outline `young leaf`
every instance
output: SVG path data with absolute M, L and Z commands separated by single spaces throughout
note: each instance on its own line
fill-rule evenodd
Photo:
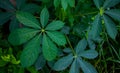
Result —
M 46 60 L 50 61 L 56 58 L 57 54 L 57 48 L 55 44 L 45 35 L 47 34 L 44 34 L 43 37 L 43 44 L 42 42 L 43 47 L 42 45 L 43 54 Z
M 67 0 L 68 4 L 72 7 L 75 7 L 75 0 Z
M 37 36 L 28 42 L 25 47 L 21 55 L 20 60 L 23 67 L 28 67 L 35 63 L 36 59 L 37 59 L 40 52 L 40 36 L 42 35 L 37 35 Z
M 47 31 L 47 34 L 51 39 L 53 41 L 58 45 L 65 45 L 66 43 L 66 39 L 64 35 L 60 32 L 56 31 Z
M 92 26 L 91 32 L 92 34 L 91 35 L 92 39 L 95 39 L 100 36 L 101 30 L 102 32 L 102 22 L 101 24 L 102 20 L 101 22 L 101 16 L 98 14 L 95 19 Z
M 42 9 L 40 16 L 40 21 L 42 25 L 42 27 L 45 27 L 48 22 L 49 18 L 49 13 L 46 7 Z
M 117 35 L 118 31 L 117 33 L 117 29 L 114 22 L 107 16 L 105 15 L 103 15 L 103 17 L 105 24 L 106 29 L 109 36 L 113 39 L 115 39 Z
M 80 59 L 77 59 L 83 72 L 86 73 L 97 73 L 96 69 L 89 63 Z
M 60 0 L 54 0 L 54 7 L 57 8 L 60 4 Z
M 68 73 L 80 73 L 79 70 L 79 65 L 77 61 L 77 59 L 75 59 L 72 64 L 70 70 L 70 72 Z
M 54 21 L 47 25 L 48 26 L 44 29 L 49 30 L 57 30 L 61 29 L 64 25 L 64 23 L 63 22 L 58 20 L 59 21 Z
M 87 43 L 86 39 L 81 39 L 83 40 L 80 40 L 75 48 L 77 54 L 79 54 L 82 50 L 83 52 L 85 48 L 86 50 L 87 45 Z
M 5 13 L 0 13 L 0 25 L 2 25 L 8 21 L 13 14 L 9 12 L 3 12 Z
M 27 28 L 20 28 L 22 29 L 18 29 L 14 31 L 9 35 L 8 40 L 12 45 L 20 45 L 26 42 L 36 35 L 39 31 L 33 29 Z
M 79 56 L 81 56 L 85 58 L 92 59 L 96 58 L 98 56 L 98 52 L 92 49 L 86 51 L 84 51 L 80 53 L 79 52 Z
M 36 69 L 38 70 L 42 69 L 45 65 L 46 64 L 46 60 L 44 59 L 43 55 L 40 55 L 37 60 L 35 64 Z
M 73 55 L 69 54 L 69 55 L 64 57 L 60 59 L 54 64 L 53 69 L 57 71 L 60 71 L 65 69 L 72 63 L 73 59 Z
M 103 2 L 103 0 L 93 0 L 94 3 L 99 10 L 101 6 L 101 5 Z
M 66 10 L 68 6 L 68 4 L 67 0 L 61 0 L 61 4 L 63 9 Z
M 120 0 L 105 0 L 103 7 L 103 8 L 107 9 L 106 8 L 112 7 L 120 3 Z
M 40 27 L 40 25 L 38 21 L 32 14 L 25 12 L 17 12 L 16 16 L 19 21 L 26 26 L 39 29 Z
M 113 18 L 119 21 L 120 21 L 120 9 L 113 9 L 105 11 L 105 13 L 112 17 Z

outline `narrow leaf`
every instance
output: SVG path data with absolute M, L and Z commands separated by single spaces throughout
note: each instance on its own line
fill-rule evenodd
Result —
M 60 4 L 60 0 L 54 0 L 54 7 L 57 8 Z
M 72 63 L 73 59 L 73 55 L 70 54 L 70 55 L 64 57 L 60 59 L 54 64 L 53 69 L 57 71 L 60 71 L 65 69 Z
M 0 25 L 3 25 L 5 23 L 9 20 L 10 20 L 10 19 L 13 14 L 9 12 L 2 12 L 4 13 L 0 13 Z
M 117 33 L 117 29 L 114 22 L 107 16 L 105 15 L 103 15 L 103 17 L 105 24 L 106 29 L 109 36 L 113 39 L 115 39 L 117 35 L 118 31 Z
M 77 54 L 78 54 L 83 51 L 84 51 L 84 48 L 85 50 L 87 46 L 87 42 L 86 39 L 81 39 L 83 40 L 80 40 L 75 48 Z
M 68 73 L 80 73 L 79 69 L 79 65 L 77 61 L 77 59 L 75 59 L 72 64 L 70 70 L 70 72 Z
M 79 56 L 81 56 L 85 58 L 92 59 L 96 58 L 98 56 L 98 52 L 92 49 L 84 51 L 80 53 L 79 52 Z
M 61 0 L 61 4 L 63 9 L 66 10 L 68 6 L 68 4 L 67 0 Z
M 120 3 L 120 0 L 105 0 L 103 7 L 103 8 L 107 8 L 112 7 Z
M 20 60 L 23 67 L 28 67 L 34 64 L 37 59 L 40 52 L 40 35 L 37 35 L 36 37 L 29 41 L 29 44 L 28 42 L 24 49 L 21 55 Z
M 75 0 L 67 0 L 67 1 L 70 6 L 71 7 L 75 7 Z
M 39 31 L 33 29 L 25 28 L 20 28 L 22 29 L 18 29 L 14 31 L 9 35 L 8 40 L 12 45 L 20 45 L 26 42 L 36 35 Z
M 46 7 L 42 9 L 40 16 L 40 21 L 42 25 L 42 27 L 45 27 L 48 22 L 49 18 L 49 13 Z
M 89 63 L 80 59 L 77 59 L 83 72 L 86 73 L 97 73 L 96 69 Z
M 43 54 L 46 60 L 50 61 L 56 58 L 57 54 L 57 48 L 55 44 L 44 34 L 43 37 L 43 41 L 42 46 L 43 44 L 42 48 L 43 50 Z
M 102 4 L 103 4 L 103 1 L 105 0 L 93 0 L 94 3 L 98 9 L 100 9 Z
M 54 31 L 47 31 L 47 34 L 51 39 L 53 41 L 58 45 L 65 45 L 66 43 L 66 39 L 64 35 L 60 32 Z
M 44 29 L 49 30 L 57 30 L 61 29 L 64 25 L 64 23 L 63 22 L 58 20 L 59 21 L 54 21 L 47 25 L 48 26 Z
M 25 12 L 17 12 L 16 16 L 19 21 L 26 26 L 39 29 L 40 27 L 40 25 L 38 21 L 32 14 Z
M 105 13 L 112 17 L 113 18 L 119 21 L 120 21 L 120 9 L 113 9 L 105 11 Z
M 24 6 L 26 1 L 27 0 L 16 0 L 16 5 L 18 9 L 22 9 L 22 6 Z

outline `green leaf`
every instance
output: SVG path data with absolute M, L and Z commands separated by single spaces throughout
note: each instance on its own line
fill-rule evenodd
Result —
M 54 0 L 54 7 L 57 8 L 60 4 L 60 0 Z
M 70 70 L 70 72 L 68 73 L 80 73 L 79 70 L 79 65 L 77 61 L 77 59 L 75 59 L 72 64 Z
M 56 62 L 53 67 L 54 70 L 59 71 L 66 69 L 68 67 L 70 67 L 68 66 L 72 63 L 73 59 L 73 55 L 69 54 L 68 56 L 63 57 Z
M 18 29 L 14 31 L 9 35 L 8 40 L 12 45 L 20 45 L 26 42 L 35 36 L 39 31 L 33 29 L 27 28 L 22 28 Z
M 75 48 L 77 54 L 78 54 L 83 51 L 84 51 L 84 48 L 85 50 L 87 46 L 87 42 L 86 39 L 81 39 L 83 40 L 80 40 Z
M 97 73 L 96 69 L 89 63 L 80 59 L 77 59 L 83 72 L 86 73 Z
M 38 35 L 32 39 L 28 42 L 24 48 L 24 49 L 20 57 L 20 60 L 23 67 L 28 67 L 34 64 L 38 57 L 40 52 L 40 36 L 42 35 Z
M 0 8 L 2 8 L 6 10 L 15 10 L 15 9 L 10 1 L 11 0 L 0 0 Z
M 93 0 L 94 3 L 99 10 L 101 7 L 101 3 L 102 5 L 104 0 Z
M 109 36 L 113 39 L 115 39 L 117 35 L 118 31 L 117 33 L 117 29 L 114 22 L 107 16 L 105 15 L 103 15 L 103 17 L 105 24 L 106 29 Z
M 42 50 L 43 48 L 43 54 L 46 60 L 50 61 L 56 58 L 58 49 L 57 48 L 55 44 L 45 35 L 47 34 L 44 34 L 43 37 Z
M 15 18 L 12 19 L 14 20 L 11 20 L 9 28 L 10 31 L 13 31 L 17 29 L 18 27 L 19 29 L 19 23 L 17 19 Z
M 92 59 L 96 58 L 98 56 L 98 52 L 92 49 L 85 51 L 79 53 L 79 56 L 81 56 L 85 58 Z
M 48 26 L 44 29 L 49 30 L 57 30 L 61 29 L 64 25 L 64 23 L 63 22 L 58 20 L 59 21 L 54 21 L 47 25 Z
M 19 21 L 26 26 L 34 28 L 40 29 L 40 25 L 38 20 L 31 14 L 26 12 L 17 12 L 16 16 Z
M 120 9 L 113 9 L 105 11 L 105 13 L 112 17 L 113 18 L 119 21 L 120 21 Z
M 90 49 L 95 49 L 96 47 L 95 43 L 89 38 L 88 37 L 87 41 Z
M 61 4 L 63 9 L 66 10 L 68 6 L 68 4 L 67 0 L 61 0 Z
M 105 0 L 103 7 L 103 8 L 107 9 L 106 8 L 112 7 L 120 3 L 120 0 Z
M 0 25 L 3 25 L 5 23 L 9 20 L 10 20 L 10 18 L 13 14 L 9 12 L 4 12 L 0 13 Z
M 67 43 L 66 40 L 65 36 L 60 32 L 56 31 L 47 31 L 47 34 L 51 39 L 53 41 L 58 45 L 65 45 Z
M 20 9 L 25 12 L 29 12 L 33 14 L 39 11 L 40 9 L 40 8 L 37 4 L 29 3 L 31 4 L 27 4 L 23 7 L 25 8 Z
M 95 39 L 100 36 L 100 34 L 102 31 L 102 25 L 101 16 L 98 14 L 95 18 L 94 23 L 93 21 L 91 32 L 90 30 L 91 34 L 92 39 Z
M 72 7 L 75 7 L 75 0 L 67 0 L 68 4 Z
M 49 18 L 49 13 L 46 7 L 42 9 L 40 16 L 40 21 L 42 25 L 42 27 L 45 27 L 48 22 Z
M 17 9 L 23 9 L 21 7 L 25 5 L 26 0 L 16 0 L 16 3 Z

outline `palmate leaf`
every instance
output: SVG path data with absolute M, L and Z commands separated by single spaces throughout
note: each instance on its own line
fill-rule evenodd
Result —
M 65 36 L 60 32 L 56 31 L 47 31 L 47 34 L 51 39 L 53 41 L 58 45 L 65 45 L 67 43 L 66 40 Z
M 84 73 L 97 73 L 96 69 L 89 63 L 78 58 L 77 61 L 78 61 L 81 68 Z
M 61 0 L 61 4 L 63 9 L 66 10 L 68 6 L 68 4 L 67 0 Z
M 79 65 L 77 61 L 77 59 L 75 59 L 72 64 L 70 68 L 70 72 L 68 73 L 80 73 L 79 70 Z
M 117 29 L 114 22 L 106 15 L 103 15 L 103 18 L 105 23 L 105 27 L 108 34 L 111 38 L 115 40 L 116 37 L 118 32 L 117 33 Z
M 104 0 L 93 0 L 94 3 L 99 10 L 101 6 L 102 5 Z
M 120 0 L 105 0 L 103 7 L 103 8 L 107 9 L 106 8 L 112 7 L 120 3 Z
M 24 49 L 20 57 L 20 60 L 23 67 L 28 67 L 35 63 L 35 62 L 37 59 L 39 55 L 40 51 L 40 37 L 41 35 L 40 34 L 38 35 L 28 42 L 24 48 Z
M 98 55 L 97 51 L 96 51 L 92 49 L 88 50 L 87 50 L 79 53 L 79 56 L 81 56 L 85 58 L 92 59 L 96 58 Z
M 61 29 L 64 25 L 64 23 L 63 22 L 58 20 L 59 21 L 54 21 L 47 25 L 48 26 L 44 29 L 49 30 L 57 30 Z
M 113 9 L 105 11 L 106 14 L 119 21 L 120 21 L 120 9 Z
M 72 54 L 68 54 L 70 55 L 64 57 L 60 59 L 54 64 L 53 69 L 57 71 L 60 71 L 65 69 L 72 63 L 73 59 L 73 55 Z
M 9 12 L 3 12 L 5 13 L 0 13 L 0 25 L 2 25 L 8 21 L 11 17 L 13 14 Z
M 42 46 L 43 54 L 46 60 L 50 61 L 56 58 L 58 50 L 56 46 L 46 35 L 46 34 L 43 35 L 43 39 Z
M 94 39 L 95 39 L 100 36 L 100 34 L 102 30 L 102 23 L 100 14 L 98 14 L 95 19 L 92 25 L 92 28 L 90 32 L 91 32 L 91 38 Z
M 39 31 L 33 29 L 27 28 L 22 28 L 18 29 L 14 31 L 9 35 L 8 40 L 12 45 L 20 45 L 26 42 L 35 36 Z
M 42 25 L 42 27 L 45 27 L 48 22 L 49 18 L 49 13 L 46 7 L 42 9 L 40 16 L 40 21 Z
M 75 48 L 77 54 L 78 54 L 83 51 L 84 51 L 84 48 L 85 50 L 87 46 L 87 42 L 86 39 L 81 39 L 83 40 L 80 40 Z
M 31 14 L 26 12 L 17 12 L 16 16 L 19 21 L 26 26 L 38 29 L 40 29 L 40 25 L 38 20 Z

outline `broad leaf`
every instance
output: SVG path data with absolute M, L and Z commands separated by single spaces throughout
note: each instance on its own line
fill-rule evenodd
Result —
M 2 25 L 8 21 L 13 14 L 9 12 L 3 12 L 5 13 L 0 13 L 0 25 Z
M 56 31 L 47 31 L 47 34 L 51 39 L 53 41 L 58 45 L 65 45 L 66 43 L 66 39 L 64 35 L 60 32 Z
M 15 10 L 15 9 L 10 1 L 11 0 L 0 0 L 0 8 L 2 8 L 6 10 Z
M 103 2 L 103 0 L 93 0 L 94 3 L 99 10 L 101 6 L 101 5 Z
M 87 50 L 79 53 L 79 56 L 81 56 L 85 58 L 92 59 L 96 58 L 98 56 L 98 52 L 92 49 L 88 50 Z
M 20 28 L 22 29 L 18 29 L 14 31 L 9 35 L 8 40 L 12 45 L 20 45 L 26 42 L 36 35 L 39 31 L 33 29 L 25 28 Z
M 37 59 L 40 52 L 40 35 L 37 35 L 37 36 L 28 42 L 24 48 L 24 49 L 21 55 L 20 60 L 23 67 L 28 67 L 34 64 Z
M 44 29 L 49 30 L 57 30 L 61 29 L 64 25 L 64 23 L 63 22 L 58 20 L 59 21 L 54 21 L 47 25 L 48 26 Z
M 44 59 L 43 55 L 40 55 L 37 60 L 35 64 L 36 69 L 38 70 L 42 69 L 45 65 L 46 64 L 46 60 Z
M 66 10 L 68 6 L 68 4 L 67 0 L 61 0 L 61 4 L 63 9 Z
M 24 6 L 25 7 L 20 10 L 27 12 L 34 13 L 40 10 L 40 8 L 37 4 L 29 3 L 31 4 L 27 4 Z
M 46 7 L 42 9 L 40 16 L 40 21 L 42 25 L 42 27 L 45 27 L 48 22 L 49 18 L 49 13 Z
M 114 22 L 107 16 L 105 15 L 103 15 L 103 17 L 105 24 L 106 29 L 109 36 L 113 39 L 115 39 L 117 35 L 118 31 L 117 33 L 117 29 Z
M 87 46 L 87 42 L 86 39 L 81 39 L 83 40 L 80 40 L 75 48 L 77 54 L 78 54 L 83 51 L 84 51 L 84 48 L 85 50 Z
M 22 9 L 22 8 L 25 4 L 26 0 L 16 0 L 16 3 L 17 9 Z
M 54 7 L 57 8 L 60 4 L 60 0 L 54 0 Z
M 40 25 L 38 21 L 32 14 L 25 12 L 17 12 L 16 16 L 19 21 L 26 26 L 39 29 L 40 27 Z
M 70 54 L 70 55 L 64 57 L 60 59 L 54 64 L 53 69 L 57 71 L 60 71 L 65 69 L 72 63 L 73 59 L 73 55 Z
M 97 73 L 96 69 L 89 63 L 80 59 L 77 59 L 83 72 L 86 73 Z
M 98 14 L 95 19 L 92 25 L 91 34 L 92 39 L 95 39 L 100 36 L 100 34 L 102 30 L 102 25 L 101 16 Z
M 70 70 L 70 72 L 68 73 L 80 73 L 79 70 L 79 65 L 77 61 L 77 59 L 75 59 L 72 64 Z
M 113 9 L 105 11 L 105 13 L 112 17 L 113 18 L 119 21 L 120 21 L 120 9 Z
M 75 0 L 67 0 L 68 4 L 72 7 L 75 7 Z
M 50 61 L 56 58 L 58 49 L 57 48 L 55 44 L 45 35 L 47 34 L 44 34 L 43 37 L 43 41 L 42 46 L 43 54 L 46 60 Z
M 103 8 L 107 8 L 112 7 L 120 3 L 120 0 L 105 0 L 103 7 Z

